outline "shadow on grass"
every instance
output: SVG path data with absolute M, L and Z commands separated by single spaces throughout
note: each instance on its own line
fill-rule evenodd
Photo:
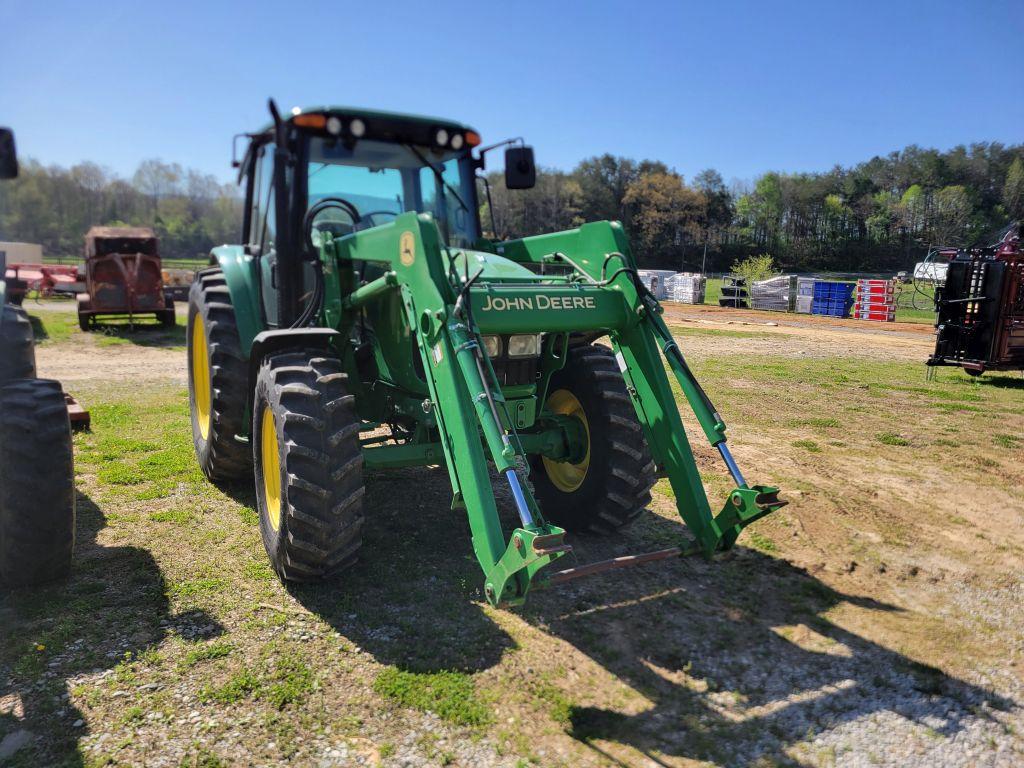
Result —
M 414 468 L 381 472 L 367 472 L 363 542 L 359 563 L 331 582 L 318 585 L 291 585 L 290 592 L 309 610 L 327 621 L 338 631 L 383 662 L 414 673 L 450 670 L 473 673 L 493 667 L 516 643 L 481 611 L 483 577 L 468 545 L 469 528 L 464 511 L 450 511 L 451 493 L 445 469 Z
M 4 744 L 25 743 L 23 747 L 0 761 L 5 766 L 80 766 L 88 763 L 77 742 L 88 733 L 88 725 L 75 726 L 76 721 L 88 719 L 68 698 L 78 683 L 87 681 L 94 692 L 100 677 L 156 648 L 170 630 L 189 637 L 201 626 L 206 636 L 222 632 L 218 622 L 200 610 L 170 614 L 163 575 L 149 551 L 138 547 L 100 545 L 95 538 L 107 523 L 103 512 L 89 497 L 79 492 L 77 506 L 76 551 L 71 576 L 65 581 L 38 587 L 0 591 L 0 756 Z
M 180 323 L 170 328 L 144 319 L 131 324 L 127 320 L 111 321 L 100 320 L 89 331 L 100 338 L 100 343 L 129 343 L 144 347 L 183 347 L 186 342 L 186 327 Z
M 1012 703 L 850 632 L 829 619 L 826 612 L 842 603 L 877 612 L 898 611 L 892 605 L 840 592 L 788 562 L 742 547 L 714 562 L 693 559 L 664 562 L 616 572 L 533 593 L 519 615 L 537 629 L 570 644 L 654 705 L 635 715 L 605 705 L 585 706 L 571 700 L 578 694 L 603 702 L 602 690 L 576 691 L 563 681 L 565 670 L 531 655 L 529 664 L 540 669 L 516 683 L 536 703 L 546 701 L 553 682 L 570 704 L 553 708 L 552 716 L 573 737 L 598 752 L 609 742 L 629 746 L 659 765 L 659 755 L 746 765 L 760 758 L 790 763 L 785 749 L 807 738 L 808 733 L 887 710 L 930 727 L 949 738 L 981 716 L 980 703 L 1003 709 Z M 385 664 L 413 672 L 452 670 L 474 673 L 489 669 L 518 648 L 514 639 L 482 611 L 482 576 L 472 555 L 465 513 L 449 511 L 450 492 L 444 470 L 413 469 L 368 474 L 363 560 L 331 584 L 292 586 L 291 593 L 307 608 Z M 612 540 L 571 537 L 580 563 L 663 547 L 683 534 L 680 525 L 651 514 L 635 528 Z M 503 518 L 507 531 L 512 523 L 506 503 Z
M 983 376 L 977 377 L 977 383 L 981 386 L 987 386 L 996 388 L 1013 389 L 1024 389 L 1024 373 L 1017 374 L 1008 371 L 1000 373 L 987 373 Z

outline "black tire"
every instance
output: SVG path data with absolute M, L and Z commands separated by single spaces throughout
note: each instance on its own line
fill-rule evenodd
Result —
M 0 580 L 10 585 L 28 585 L 46 582 L 65 576 L 71 568 L 75 534 L 75 494 L 71 430 L 64 395 L 59 382 L 41 379 L 28 379 L 9 383 L 0 388 Z
M 222 271 L 218 267 L 199 272 L 190 290 L 187 329 L 187 349 L 189 380 L 189 396 L 194 448 L 200 465 L 207 477 L 216 482 L 230 481 L 250 476 L 252 470 L 250 449 L 235 439 L 235 435 L 242 434 L 247 400 L 248 376 L 247 362 L 242 354 L 233 305 Z M 196 383 L 197 376 L 194 367 L 194 330 L 198 318 L 202 323 L 201 335 L 206 347 L 206 362 L 209 374 L 205 385 Z M 208 397 L 208 417 L 202 420 L 197 413 L 197 386 L 204 387 Z M 200 425 L 201 420 L 206 422 L 206 435 Z
M 158 312 L 157 314 L 160 324 L 163 328 L 173 328 L 176 324 L 176 315 L 173 301 L 165 298 L 166 308 Z
M 12 304 L 3 304 L 0 316 L 0 385 L 16 379 L 34 378 L 36 374 L 32 326 L 25 310 Z
M 264 359 L 257 378 L 253 417 L 253 456 L 262 540 L 275 571 L 286 581 L 315 581 L 328 578 L 355 563 L 361 543 L 364 492 L 361 449 L 359 441 L 360 422 L 354 410 L 354 398 L 347 390 L 347 377 L 337 359 L 315 350 L 283 352 Z M 264 425 L 269 414 L 273 442 L 266 444 L 269 457 L 276 454 L 278 463 L 277 484 L 279 504 L 276 527 L 271 507 L 275 486 L 271 466 L 264 459 Z M 271 483 L 265 482 L 265 469 Z
M 589 433 L 590 458 L 581 482 L 574 490 L 568 490 L 565 481 L 560 488 L 549 474 L 548 465 L 539 455 L 531 458 L 531 474 L 537 499 L 546 518 L 572 532 L 610 534 L 627 526 L 640 516 L 651 500 L 650 491 L 656 480 L 656 469 L 645 438 L 612 351 L 606 347 L 591 345 L 571 348 L 565 368 L 553 375 L 549 389 L 548 404 L 552 404 L 557 392 L 566 390 L 574 396 L 582 408 Z

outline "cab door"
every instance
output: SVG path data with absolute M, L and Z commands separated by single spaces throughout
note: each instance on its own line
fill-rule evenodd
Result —
M 257 257 L 258 268 L 265 321 L 271 327 L 277 327 L 277 259 L 275 243 L 276 221 L 274 208 L 273 175 L 273 162 L 274 144 L 266 143 L 259 148 L 253 163 L 253 194 L 251 204 L 249 237 L 247 245 L 250 253 Z

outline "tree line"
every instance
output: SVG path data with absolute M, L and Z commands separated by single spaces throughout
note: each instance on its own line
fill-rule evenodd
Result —
M 500 171 L 488 174 L 489 197 L 481 184 L 482 220 L 487 236 L 510 237 L 557 231 L 602 218 L 623 221 L 642 266 L 693 270 L 724 271 L 735 261 L 756 254 L 769 253 L 780 267 L 790 270 L 876 271 L 909 266 L 934 245 L 956 246 L 990 242 L 1010 221 L 1024 218 L 1024 146 L 985 142 L 941 151 L 914 146 L 849 167 L 837 166 L 825 173 L 765 173 L 752 182 L 725 183 L 719 171 L 707 168 L 688 181 L 663 162 L 606 155 L 584 159 L 573 170 L 539 169 L 535 188 L 525 191 L 506 190 Z M 41 243 L 49 255 L 80 255 L 84 234 L 90 226 L 124 224 L 152 227 L 160 238 L 164 257 L 205 258 L 212 246 L 238 240 L 243 207 L 237 187 L 176 163 L 146 159 L 128 180 L 89 161 L 67 168 L 26 161 L 17 180 L 0 187 L 0 239 Z
M 1024 218 L 1024 146 L 985 142 L 941 151 L 913 146 L 848 168 L 837 166 L 825 173 L 764 173 L 752 183 L 727 184 L 715 169 L 702 170 L 689 182 L 661 161 L 637 161 L 608 154 L 582 161 L 570 173 L 552 169 L 539 170 L 536 188 L 525 192 L 506 191 L 500 173 L 488 174 L 494 228 L 500 237 L 561 230 L 591 220 L 612 219 L 623 221 L 642 266 L 689 270 L 699 269 L 705 260 L 708 271 L 726 271 L 735 260 L 762 253 L 771 254 L 780 267 L 794 270 L 873 271 L 908 266 L 922 258 L 930 246 L 989 244 L 1010 221 Z M 483 226 L 491 227 L 490 211 L 485 208 Z
M 34 160 L 22 162 L 18 178 L 0 187 L 0 240 L 42 243 L 46 255 L 79 256 L 83 253 L 84 234 L 93 225 L 127 225 L 152 227 L 160 239 L 161 254 L 167 258 L 205 258 L 214 245 L 237 241 L 241 227 L 242 204 L 236 186 L 221 184 L 214 176 L 158 160 L 143 161 L 130 179 L 125 179 L 94 163 L 84 162 L 71 167 L 45 166 Z

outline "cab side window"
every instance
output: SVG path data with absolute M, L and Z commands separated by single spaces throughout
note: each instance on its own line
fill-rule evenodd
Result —
M 274 148 L 272 144 L 265 144 L 259 149 L 254 166 L 254 176 L 249 245 L 252 252 L 263 254 L 273 250 L 275 225 L 273 189 L 272 181 L 273 173 L 273 154 Z

